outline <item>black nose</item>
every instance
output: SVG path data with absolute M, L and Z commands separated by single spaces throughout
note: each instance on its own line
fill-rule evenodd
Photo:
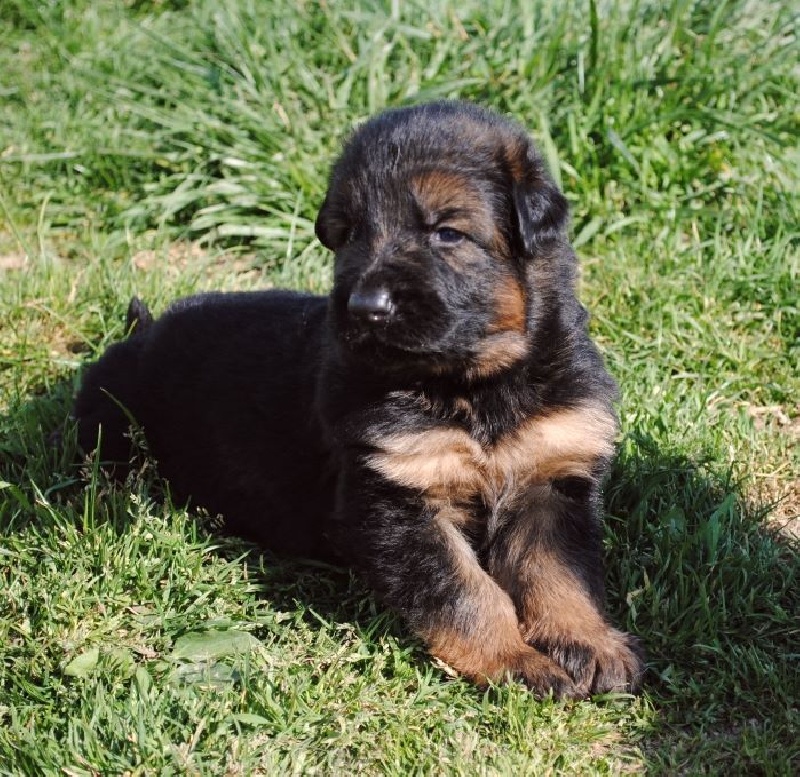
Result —
M 390 292 L 384 288 L 369 290 L 356 290 L 349 296 L 347 308 L 350 315 L 367 320 L 373 323 L 385 322 L 394 312 L 394 305 Z

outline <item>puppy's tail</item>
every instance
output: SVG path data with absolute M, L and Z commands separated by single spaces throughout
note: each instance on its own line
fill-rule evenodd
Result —
M 101 463 L 109 468 L 115 475 L 124 477 L 133 453 L 131 427 L 135 427 L 140 404 L 140 389 L 139 366 L 140 353 L 147 332 L 153 324 L 153 317 L 145 304 L 136 296 L 129 303 L 126 320 L 127 338 L 110 346 L 97 362 L 89 366 L 82 379 L 82 384 L 74 403 L 73 414 L 78 424 L 78 444 L 86 455 L 96 450 Z

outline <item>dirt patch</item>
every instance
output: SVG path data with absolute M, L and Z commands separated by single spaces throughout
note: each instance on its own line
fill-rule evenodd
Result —
M 150 248 L 137 251 L 132 258 L 132 263 L 137 269 L 148 270 L 157 266 L 166 265 L 181 270 L 190 265 L 208 260 L 210 254 L 197 242 L 180 242 L 171 244 L 163 249 L 156 249 Z
M 788 450 L 788 456 L 775 461 L 757 476 L 754 496 L 762 503 L 775 505 L 769 517 L 769 525 L 784 534 L 800 539 L 800 457 L 797 450 L 800 445 L 800 406 L 790 409 L 775 405 L 773 406 L 748 406 L 747 411 L 756 429 L 778 439 L 782 446 Z
M 27 265 L 28 259 L 26 255 L 21 253 L 0 254 L 0 271 L 23 270 Z
M 90 350 L 90 344 L 76 336 L 74 329 L 53 314 L 46 299 L 33 299 L 25 302 L 23 307 L 29 312 L 24 331 L 24 339 L 28 347 L 36 350 L 44 358 L 72 361 L 75 355 Z
M 794 478 L 793 480 L 776 483 L 771 494 L 767 494 L 766 501 L 776 505 L 769 518 L 770 525 L 782 533 L 800 540 L 800 478 Z
M 765 429 L 770 422 L 774 422 L 778 427 L 782 427 L 785 432 L 800 440 L 800 416 L 796 416 L 793 420 L 781 405 L 759 406 L 748 405 L 747 408 L 748 415 L 752 418 L 757 429 Z
M 162 248 L 148 248 L 137 251 L 132 257 L 131 262 L 137 269 L 147 271 L 156 267 L 165 268 L 170 273 L 176 276 L 190 268 L 196 269 L 200 267 L 211 277 L 222 276 L 235 276 L 237 281 L 258 275 L 260 271 L 255 268 L 255 255 L 251 253 L 214 252 L 197 242 L 176 242 Z

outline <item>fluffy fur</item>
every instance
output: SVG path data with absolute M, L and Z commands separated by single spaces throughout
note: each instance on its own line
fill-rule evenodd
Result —
M 228 528 L 280 553 L 337 559 L 357 566 L 386 605 L 396 609 L 434 654 L 477 683 L 517 677 L 537 694 L 567 697 L 638 688 L 644 664 L 636 639 L 613 628 L 605 618 L 599 487 L 613 452 L 615 387 L 587 333 L 587 314 L 575 297 L 575 256 L 564 234 L 568 208 L 529 139 L 518 126 L 473 105 L 443 102 L 385 112 L 364 124 L 351 136 L 333 170 L 316 226 L 318 238 L 335 253 L 335 283 L 329 298 L 284 291 L 200 295 L 176 302 L 155 322 L 137 299 L 129 310 L 130 337 L 112 347 L 87 373 L 75 406 L 81 446 L 120 468 L 129 458 L 128 424 L 134 418 L 174 495 L 223 514 Z

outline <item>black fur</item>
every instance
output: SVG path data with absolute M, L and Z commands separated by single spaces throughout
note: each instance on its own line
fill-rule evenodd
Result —
M 495 458 L 524 425 L 589 404 L 612 419 L 615 387 L 586 331 L 587 315 L 574 296 L 575 257 L 564 236 L 567 205 L 522 129 L 475 106 L 446 102 L 385 112 L 356 130 L 332 171 L 328 193 L 317 220 L 317 235 L 336 255 L 334 288 L 329 298 L 282 291 L 200 295 L 176 302 L 156 321 L 136 298 L 128 313 L 129 338 L 113 347 L 87 372 L 75 405 L 81 444 L 121 471 L 130 455 L 127 427 L 134 418 L 174 495 L 222 514 L 228 528 L 280 553 L 341 560 L 357 566 L 384 601 L 396 609 L 437 654 L 477 681 L 516 675 L 538 693 L 572 696 L 638 685 L 642 665 L 631 638 L 617 651 L 618 633 L 604 624 L 598 491 L 609 453 L 598 453 L 588 472 L 568 472 L 521 487 L 518 472 L 499 484 L 478 467 L 479 487 L 466 487 L 448 461 L 472 441 Z M 576 602 L 590 609 L 585 633 L 537 634 L 535 590 L 546 590 L 551 577 L 554 591 L 565 580 L 574 581 Z M 426 441 L 417 459 L 387 453 L 397 438 L 407 445 Z M 384 472 L 371 456 L 386 455 Z M 362 301 L 383 303 L 372 312 Z

